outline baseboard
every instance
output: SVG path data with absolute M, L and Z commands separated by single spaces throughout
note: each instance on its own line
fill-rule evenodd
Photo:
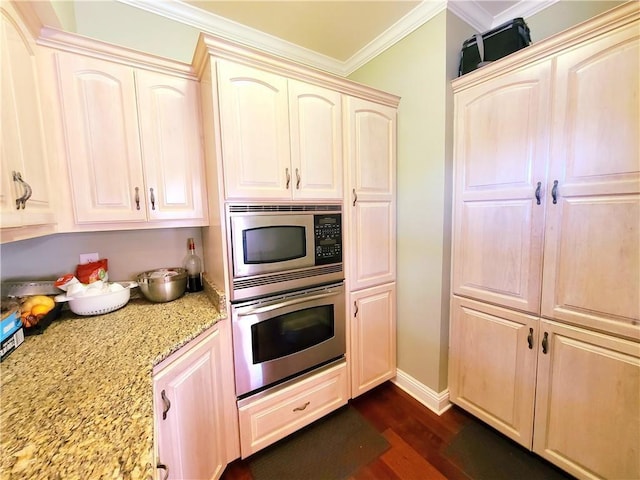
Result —
M 398 369 L 396 377 L 390 381 L 406 392 L 435 413 L 441 415 L 453 405 L 449 402 L 449 390 L 447 389 L 439 393 L 431 389 L 406 373 Z

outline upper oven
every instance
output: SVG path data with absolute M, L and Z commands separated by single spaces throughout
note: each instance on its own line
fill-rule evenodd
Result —
M 342 212 L 340 204 L 322 205 L 295 204 L 291 205 L 247 205 L 229 204 L 227 208 L 227 217 L 229 224 L 230 264 L 232 268 L 232 284 L 231 301 L 235 301 L 342 280 L 344 275 L 342 261 Z

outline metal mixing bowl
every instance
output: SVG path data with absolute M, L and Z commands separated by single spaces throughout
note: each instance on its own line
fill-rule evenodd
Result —
M 187 271 L 183 268 L 176 267 L 174 268 L 164 268 L 147 271 L 138 275 L 136 280 L 144 297 L 153 302 L 168 302 L 177 299 L 185 293 L 187 280 Z

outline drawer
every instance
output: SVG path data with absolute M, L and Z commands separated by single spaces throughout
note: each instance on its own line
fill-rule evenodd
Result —
M 239 403 L 239 414 L 241 453 L 242 459 L 285 437 L 347 403 L 348 399 L 348 383 L 346 361 L 342 362 L 279 388 L 274 392 L 259 396 L 254 400 L 246 399 Z

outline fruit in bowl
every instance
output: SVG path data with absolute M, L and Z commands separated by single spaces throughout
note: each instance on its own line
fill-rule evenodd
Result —
M 21 320 L 24 326 L 28 328 L 35 325 L 51 311 L 55 306 L 55 302 L 53 298 L 45 295 L 36 295 L 34 296 L 26 297 L 20 306 Z

